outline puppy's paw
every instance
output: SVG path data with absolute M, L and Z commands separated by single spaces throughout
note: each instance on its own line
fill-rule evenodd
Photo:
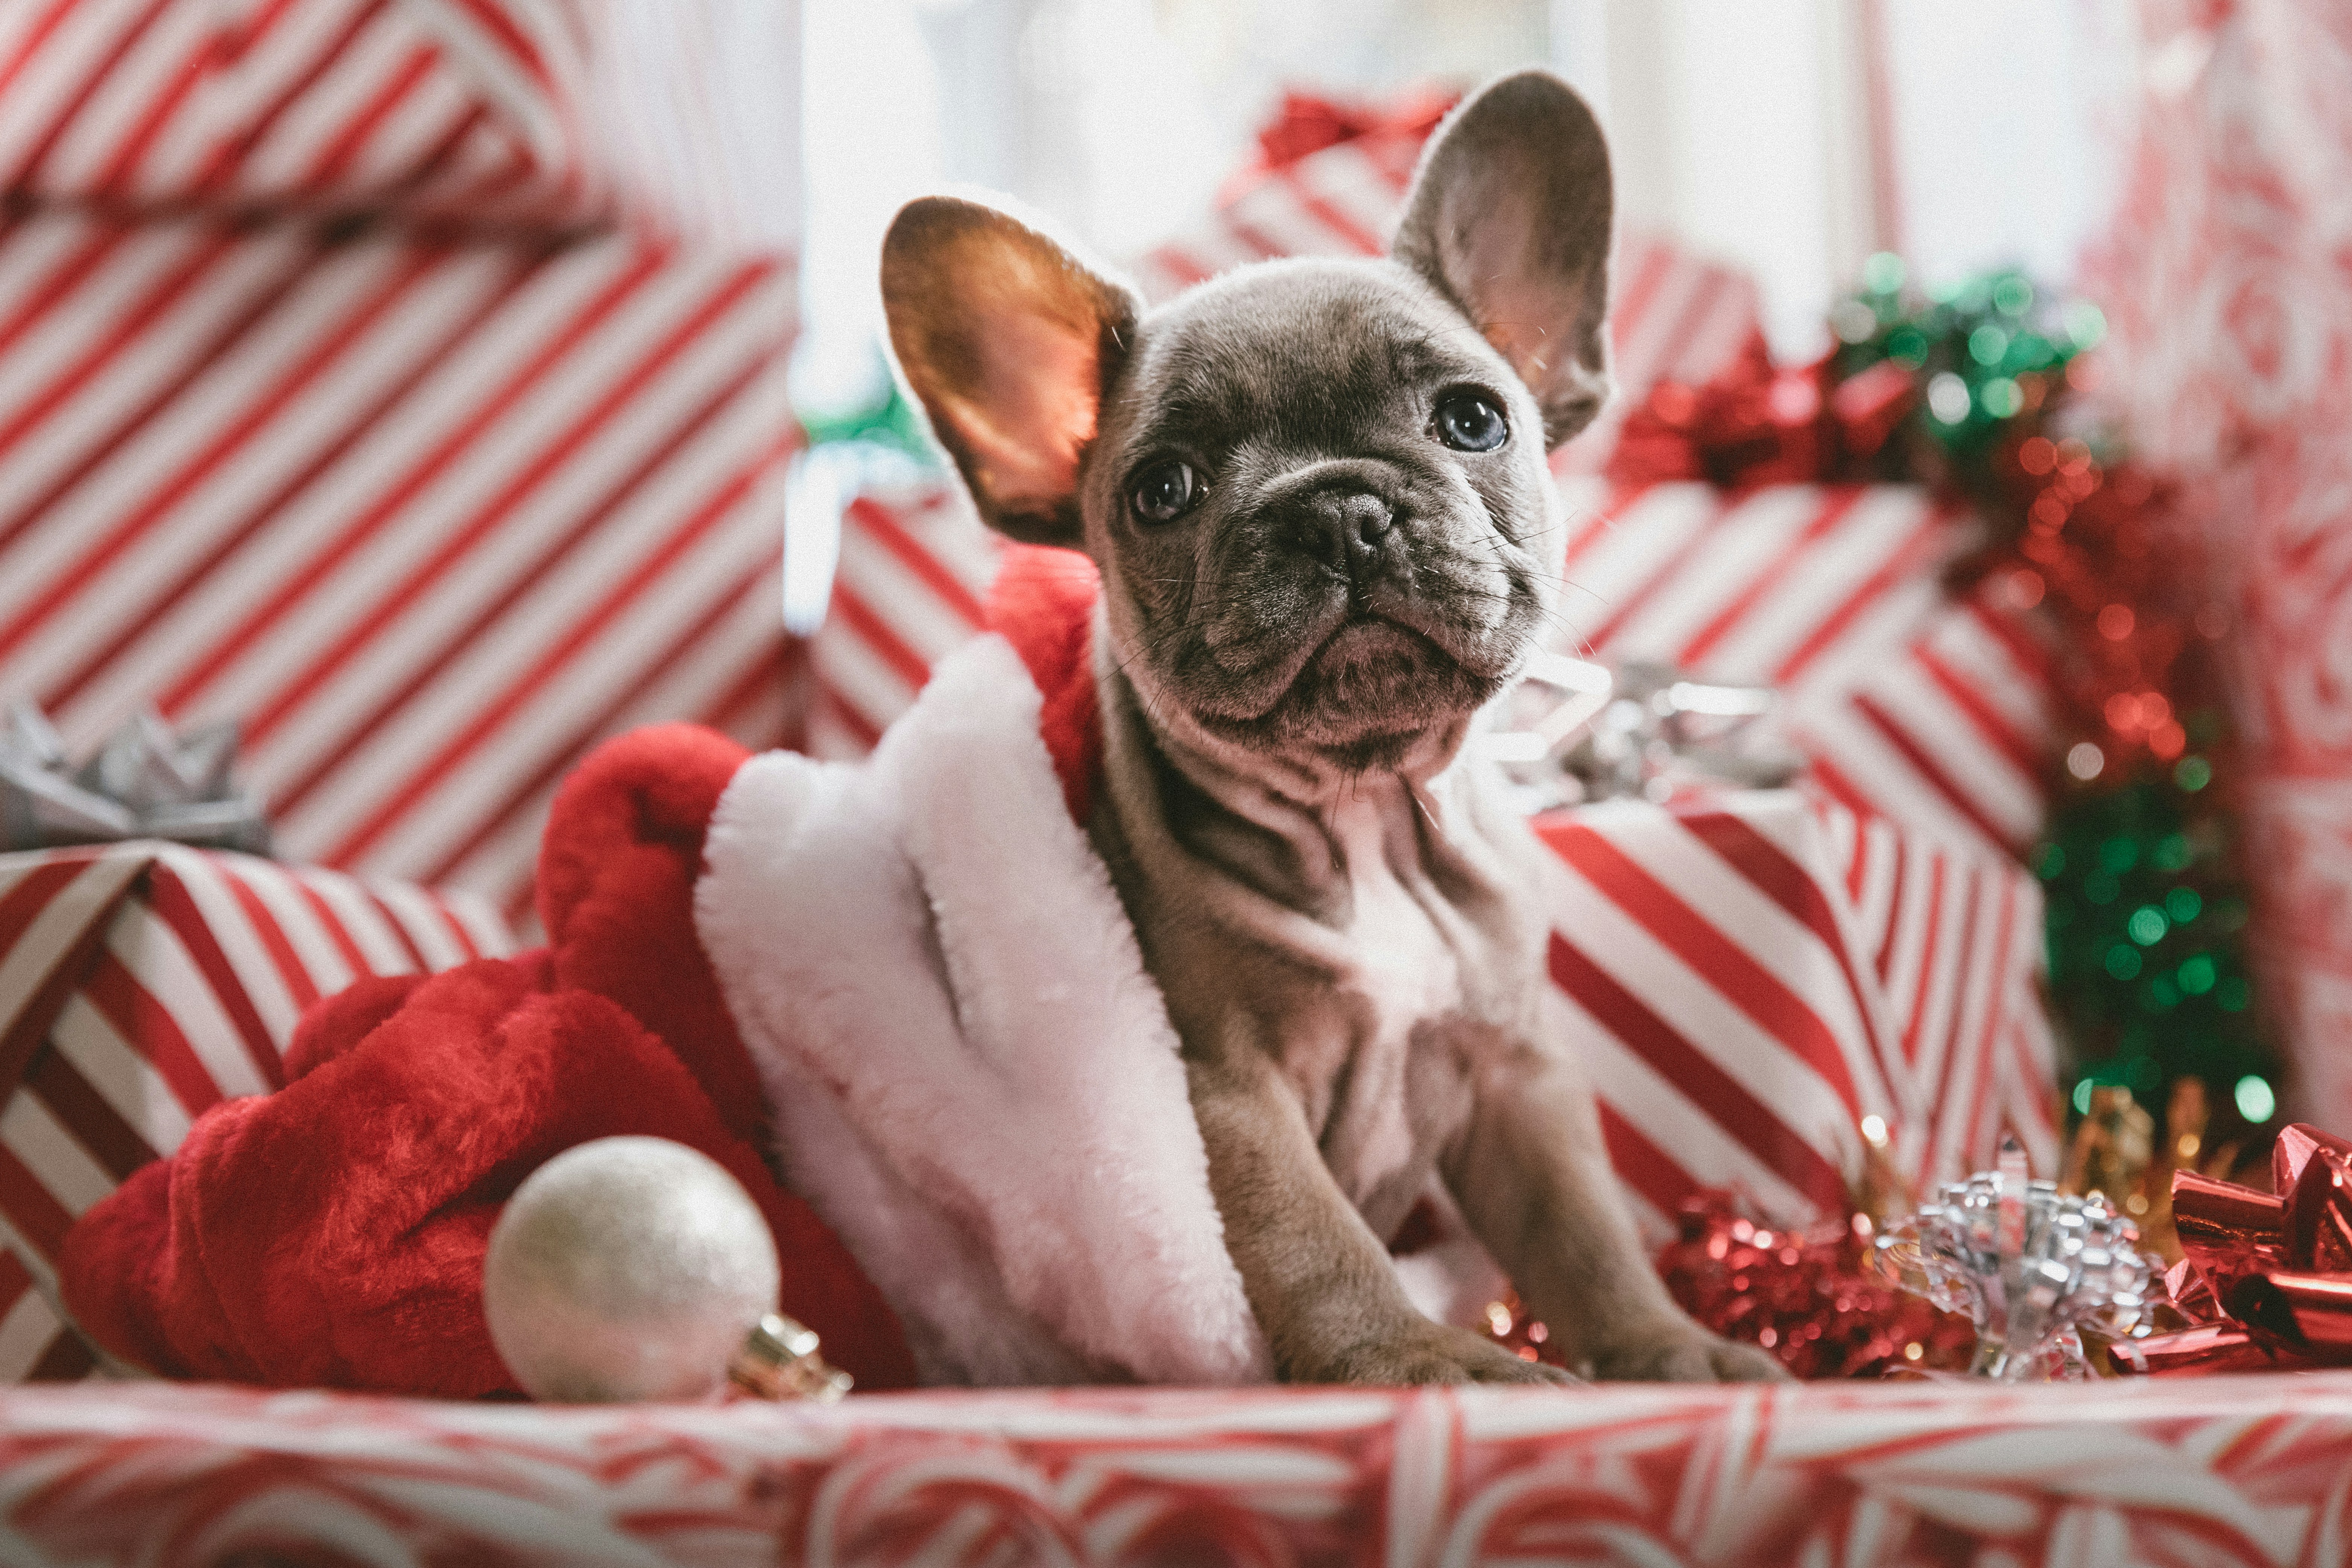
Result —
M 1579 1380 L 1557 1367 L 1528 1361 L 1468 1331 L 1426 1322 L 1348 1348 L 1300 1380 L 1391 1386 L 1480 1384 L 1559 1386 L 1577 1384 Z
M 1769 1353 L 1753 1346 L 1727 1341 L 1693 1325 L 1676 1325 L 1651 1334 L 1637 1336 L 1616 1343 L 1594 1357 L 1593 1373 L 1600 1380 L 1720 1383 L 1790 1381 L 1790 1374 Z

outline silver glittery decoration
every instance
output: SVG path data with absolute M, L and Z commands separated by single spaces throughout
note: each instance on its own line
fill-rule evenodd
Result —
M 1744 787 L 1777 787 L 1796 778 L 1805 761 L 1769 722 L 1779 701 L 1772 689 L 1700 681 L 1663 663 L 1630 662 L 1612 666 L 1547 653 L 1531 660 L 1520 685 L 1500 706 L 1501 725 L 1482 737 L 1482 749 L 1510 773 L 1528 811 L 1624 796 L 1664 801 L 1686 784 L 1715 784 Z
M 2152 1268 L 2137 1247 L 2137 1233 L 2131 1222 L 2106 1207 L 2103 1197 L 2061 1194 L 2049 1181 L 2024 1181 L 2021 1163 L 2011 1171 L 1981 1173 L 1946 1185 L 1912 1216 L 1885 1228 L 1876 1244 L 1882 1267 L 1944 1310 L 1969 1316 L 1979 1334 L 1972 1374 L 2015 1382 L 2089 1377 L 2080 1336 L 2084 1328 L 2111 1339 L 2126 1334 L 2147 1308 Z

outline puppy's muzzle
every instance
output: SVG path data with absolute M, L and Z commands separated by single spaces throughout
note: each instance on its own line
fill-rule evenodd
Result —
M 1292 502 L 1286 532 L 1291 544 L 1303 554 L 1347 580 L 1354 589 L 1361 589 L 1377 581 L 1387 570 L 1390 546 L 1396 524 L 1396 512 L 1389 500 L 1377 493 L 1351 486 L 1324 487 L 1299 497 Z

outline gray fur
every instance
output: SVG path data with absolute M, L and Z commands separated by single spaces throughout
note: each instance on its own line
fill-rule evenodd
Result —
M 885 243 L 885 291 L 900 365 L 992 523 L 1019 537 L 1084 547 L 1105 581 L 1095 640 L 1106 739 L 1105 776 L 1090 826 L 1177 1026 L 1227 1240 L 1283 1376 L 1308 1382 L 1558 1381 L 1470 1333 L 1428 1322 L 1403 1298 L 1383 1244 L 1429 1183 L 1439 1180 L 1573 1359 L 1601 1377 L 1771 1377 L 1769 1359 L 1708 1336 L 1675 1309 L 1645 1260 L 1606 1160 L 1588 1086 L 1546 1015 L 1545 924 L 1529 879 L 1544 853 L 1482 765 L 1459 754 L 1477 712 L 1513 679 L 1553 610 L 1563 534 L 1545 452 L 1589 422 L 1604 398 L 1609 180 L 1601 133 L 1573 91 L 1544 72 L 1521 72 L 1486 88 L 1433 136 L 1391 259 L 1263 263 L 1203 285 L 1150 314 L 1031 221 L 942 197 L 912 204 Z M 1154 521 L 1139 510 L 1138 489 L 1167 462 L 1184 462 L 1206 487 L 1182 516 Z M 1483 397 L 1508 433 L 1486 452 L 1440 438 L 1492 426 L 1446 422 L 1449 398 Z

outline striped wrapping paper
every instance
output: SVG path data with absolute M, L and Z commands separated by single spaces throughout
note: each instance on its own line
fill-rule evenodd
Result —
M 0 694 L 38 701 L 79 750 L 147 702 L 180 725 L 233 717 L 245 725 L 244 775 L 264 799 L 288 857 L 403 880 L 470 887 L 524 918 L 544 805 L 570 763 L 600 737 L 651 720 L 701 719 L 762 746 L 786 733 L 793 660 L 775 604 L 782 472 L 797 440 L 782 375 L 794 325 L 792 268 L 779 258 L 611 235 L 566 242 L 442 243 L 383 232 L 343 237 L 294 224 L 251 228 L 204 216 L 125 226 L 87 214 L 32 212 L 0 222 Z
M 863 496 L 849 505 L 841 521 L 839 554 L 826 620 L 807 642 L 811 693 L 806 722 L 807 747 L 816 755 L 853 759 L 871 750 L 885 728 L 913 703 L 934 663 L 983 628 L 983 598 L 999 562 L 997 537 L 983 526 L 961 487 L 950 480 Z
M 1971 541 L 1972 523 L 1916 487 L 1774 485 L 1728 492 L 1700 482 L 1612 488 L 1596 479 L 1568 479 L 1570 525 L 1560 647 L 1606 660 L 1658 659 L 1710 679 L 1781 688 L 1787 719 L 1821 788 L 1856 809 L 1956 843 L 2014 854 L 2039 836 L 2046 806 L 2042 780 L 2057 728 L 2046 650 L 1982 591 L 1956 600 L 1945 592 L 1939 569 Z
M 789 231 L 796 177 L 773 153 L 790 145 L 797 60 L 788 6 L 749 7 L 691 0 L 613 6 L 562 0 L 10 0 L 0 16 L 0 188 L 44 200 L 214 207 L 396 208 L 405 216 L 548 227 L 620 220 L 723 238 Z M 749 95 L 727 88 L 760 76 L 769 78 Z
M 1559 860 L 1545 868 L 1545 897 L 1554 922 L 1549 958 L 1566 1034 L 1592 1074 L 1611 1153 L 1654 1239 L 1671 1234 L 1677 1206 L 1703 1187 L 1731 1187 L 1769 1223 L 1789 1226 L 1842 1214 L 1864 1163 L 1860 1122 L 1874 1115 L 1887 1126 L 1892 1168 L 1914 1187 L 1990 1167 L 2004 1130 L 2019 1133 L 2037 1170 L 2056 1169 L 2053 1043 L 2034 990 L 2041 955 L 2039 887 L 2014 864 L 1955 849 L 1790 791 L 1729 793 L 1661 805 L 1625 800 L 1546 815 L 1536 826 Z
M 814 1405 L 530 1406 L 177 1385 L 0 1392 L 0 1533 L 23 1561 L 118 1568 L 238 1563 L 857 1565 L 861 1568 L 1166 1563 L 1465 1568 L 1484 1564 L 1658 1568 L 2338 1568 L 2352 1535 L 2352 1372 L 2059 1384 L 1843 1382 L 1801 1386 L 1610 1384 L 1576 1388 L 964 1390 Z
M 1383 254 L 1401 217 L 1401 205 L 1423 140 L 1417 132 L 1383 128 L 1265 172 L 1227 192 L 1214 211 L 1134 263 L 1135 278 L 1150 301 L 1162 302 L 1196 282 L 1249 261 L 1284 256 L 1357 256 Z M 1554 464 L 1564 471 L 1597 472 L 1611 448 L 1622 418 L 1662 379 L 1705 385 L 1745 354 L 1764 353 L 1759 298 L 1752 279 L 1741 271 L 1694 256 L 1662 237 L 1620 231 L 1612 261 L 1612 343 L 1618 394 L 1595 425 L 1558 454 Z
M 71 1221 L 148 1161 L 177 1147 L 196 1115 L 224 1098 L 266 1092 L 282 1084 L 281 1058 L 301 1010 L 362 975 L 432 972 L 511 951 L 514 942 L 494 910 L 480 900 L 150 841 L 0 858 L 0 1082 L 13 1086 L 0 1110 L 0 1382 L 81 1376 L 94 1363 L 52 1307 L 53 1258 Z

